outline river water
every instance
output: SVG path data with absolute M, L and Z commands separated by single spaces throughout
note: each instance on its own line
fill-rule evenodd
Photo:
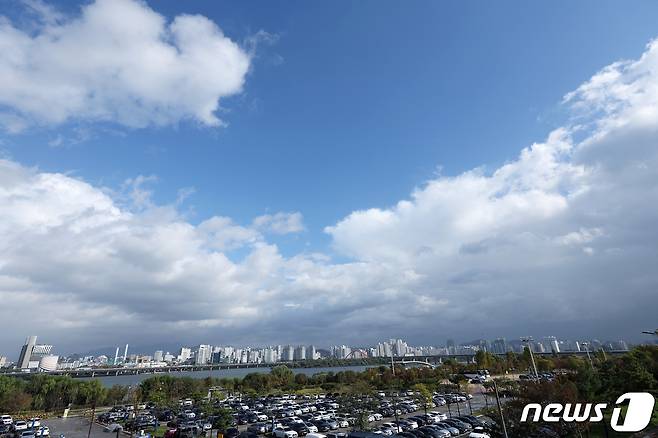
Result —
M 142 381 L 151 377 L 166 374 L 176 377 L 191 377 L 201 379 L 211 376 L 215 378 L 230 377 L 243 377 L 250 373 L 270 373 L 270 367 L 260 367 L 258 368 L 248 368 L 195 371 L 187 371 L 156 374 L 123 375 L 115 376 L 102 376 L 93 378 L 99 380 L 107 387 L 118 385 L 129 386 L 138 384 Z M 302 374 L 311 375 L 324 372 L 354 371 L 359 372 L 365 370 L 369 366 L 345 366 L 343 367 L 328 367 L 306 368 L 293 368 L 292 371 L 296 374 Z M 83 378 L 87 380 L 91 378 Z

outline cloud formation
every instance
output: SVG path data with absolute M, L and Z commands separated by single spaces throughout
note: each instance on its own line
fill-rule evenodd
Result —
M 611 64 L 564 98 L 572 120 L 491 173 L 477 168 L 455 176 L 441 176 L 427 182 L 393 207 L 356 211 L 326 229 L 337 254 L 351 261 L 337 264 L 328 254 L 304 253 L 286 258 L 268 239 L 268 233 L 282 234 L 304 230 L 299 212 L 264 215 L 245 226 L 220 215 L 192 225 L 171 205 L 155 205 L 141 187 L 144 177 L 132 180 L 135 195 L 127 205 L 105 189 L 60 173 L 46 173 L 6 160 L 0 162 L 0 313 L 12 331 L 0 331 L 0 346 L 15 346 L 26 334 L 48 332 L 51 342 L 88 347 L 117 344 L 129 338 L 135 343 L 184 342 L 317 342 L 368 342 L 391 336 L 406 336 L 414 342 L 439 343 L 448 338 L 531 334 L 631 336 L 641 327 L 655 324 L 658 281 L 658 123 L 658 42 L 652 42 L 640 59 Z M 45 318 L 25 319 L 24 313 L 48 308 Z M 233 250 L 240 250 L 241 258 L 230 257 Z
M 202 15 L 179 15 L 170 22 L 142 2 L 135 0 L 97 0 L 83 7 L 79 15 L 67 17 L 40 1 L 30 0 L 26 4 L 41 17 L 35 30 L 21 30 L 5 17 L 0 17 L 0 98 L 0 125 L 10 132 L 18 132 L 32 125 L 57 125 L 69 121 L 113 122 L 127 127 L 164 126 L 190 120 L 206 126 L 220 126 L 223 122 L 217 115 L 220 99 L 241 92 L 250 66 L 250 55 L 232 40 L 225 36 L 215 23 Z

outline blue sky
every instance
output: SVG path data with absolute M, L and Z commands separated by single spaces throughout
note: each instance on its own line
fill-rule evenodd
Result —
M 419 2 L 409 6 L 394 2 L 347 2 L 310 5 L 306 2 L 258 4 L 253 2 L 161 2 L 151 5 L 169 18 L 182 13 L 198 13 L 213 19 L 233 40 L 244 41 L 261 29 L 279 37 L 274 44 L 261 43 L 243 92 L 222 102 L 228 128 L 199 128 L 198 124 L 182 122 L 176 126 L 141 129 L 75 123 L 38 129 L 5 139 L 4 150 L 20 162 L 51 171 L 70 171 L 90 182 L 114 187 L 137 175 L 156 175 L 155 196 L 161 202 L 171 202 L 180 188 L 193 186 L 197 192 L 186 203 L 196 211 L 191 221 L 199 221 L 215 214 L 227 215 L 242 223 L 268 211 L 302 211 L 309 232 L 279 242 L 286 251 L 303 249 L 308 242 L 311 248 L 327 250 L 329 240 L 322 230 L 354 210 L 392 205 L 439 172 L 450 176 L 478 166 L 493 168 L 515 157 L 520 149 L 539 139 L 565 119 L 559 103 L 564 95 L 609 61 L 637 57 L 656 34 L 658 7 L 655 2 L 559 2 L 528 4 L 524 2 Z M 82 127 L 91 137 L 75 145 L 74 128 Z M 59 148 L 47 145 L 61 135 L 65 139 Z M 76 12 L 79 4 L 61 4 L 61 8 Z
M 650 1 L 470 2 L 258 2 L 98 0 L 86 3 L 0 0 L 0 109 L 0 242 L 0 292 L 7 318 L 29 298 L 52 307 L 57 320 L 47 326 L 53 342 L 71 349 L 114 344 L 146 319 L 166 320 L 171 342 L 369 342 L 393 336 L 408 337 L 412 343 L 529 334 L 634 336 L 653 322 L 658 280 L 650 267 L 658 262 L 658 218 L 651 208 L 658 176 L 651 171 L 657 158 L 657 103 L 658 3 Z M 17 319 L 13 333 L 0 334 L 0 346 L 13 345 L 37 328 Z M 464 319 L 493 314 L 485 325 L 454 330 Z M 151 345 L 161 341 L 162 330 L 144 330 L 140 342 Z M 621 290 L 635 299 L 620 304 L 614 297 Z M 177 203 L 181 190 L 194 193 Z

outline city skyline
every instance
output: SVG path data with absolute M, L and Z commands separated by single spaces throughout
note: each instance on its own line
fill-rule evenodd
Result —
M 136 346 L 222 341 L 238 345 L 270 345 L 280 341 L 308 345 L 359 345 L 395 336 L 428 346 L 439 337 L 468 339 L 543 334 L 564 338 L 643 340 L 642 330 L 655 330 L 658 293 L 658 2 L 609 3 L 593 9 L 586 1 L 528 5 L 422 2 L 412 5 L 369 0 L 338 5 L 297 2 L 276 5 L 226 1 L 32 0 L 4 4 L 0 16 L 0 67 L 0 353 L 14 357 L 26 334 L 40 334 L 62 351 L 90 351 L 99 346 L 115 349 L 119 339 Z
M 45 356 L 55 357 L 60 363 L 72 357 L 86 358 L 90 361 L 95 361 L 97 357 L 104 357 L 106 362 L 111 364 L 126 363 L 126 358 L 147 358 L 156 362 L 185 361 L 189 359 L 193 364 L 214 363 L 224 363 L 227 357 L 233 357 L 227 363 L 245 363 L 249 362 L 268 363 L 324 358 L 331 357 L 340 359 L 374 357 L 386 357 L 460 355 L 473 355 L 480 350 L 502 355 L 509 351 L 519 353 L 528 345 L 537 353 L 563 353 L 605 350 L 610 351 L 627 351 L 631 345 L 656 343 L 653 339 L 645 338 L 637 344 L 627 342 L 622 338 L 605 339 L 577 337 L 568 339 L 551 336 L 532 337 L 528 336 L 513 338 L 498 337 L 489 339 L 484 338 L 467 341 L 457 341 L 448 338 L 443 342 L 419 345 L 397 338 L 379 341 L 373 344 L 366 343 L 346 345 L 319 345 L 299 343 L 277 343 L 266 345 L 239 345 L 223 343 L 192 343 L 171 347 L 162 346 L 145 348 L 141 346 L 119 345 L 114 348 L 100 348 L 92 352 L 70 352 L 58 351 L 53 344 L 36 345 L 37 336 L 32 335 L 27 337 L 14 366 L 21 368 L 36 368 Z M 2 366 L 12 362 L 12 354 L 3 354 L 0 350 L 0 359 L 4 359 Z M 223 355 L 215 357 L 220 350 Z

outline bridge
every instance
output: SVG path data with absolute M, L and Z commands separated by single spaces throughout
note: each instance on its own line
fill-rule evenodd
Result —
M 88 368 L 66 369 L 45 372 L 40 372 L 37 374 L 60 375 L 67 375 L 75 378 L 113 376 L 131 375 L 148 374 L 164 374 L 176 372 L 210 371 L 217 370 L 252 368 L 259 368 L 268 367 L 275 364 L 250 363 L 242 364 L 219 364 L 197 365 L 178 365 L 142 368 L 138 367 L 104 367 Z M 15 377 L 27 377 L 36 373 L 32 373 L 17 371 L 0 374 Z
M 394 361 L 393 364 L 396 365 L 401 365 L 406 368 L 409 366 L 414 367 L 420 367 L 435 368 L 439 366 L 439 364 L 434 364 L 427 362 L 429 361 L 411 360 L 404 360 L 400 361 Z

